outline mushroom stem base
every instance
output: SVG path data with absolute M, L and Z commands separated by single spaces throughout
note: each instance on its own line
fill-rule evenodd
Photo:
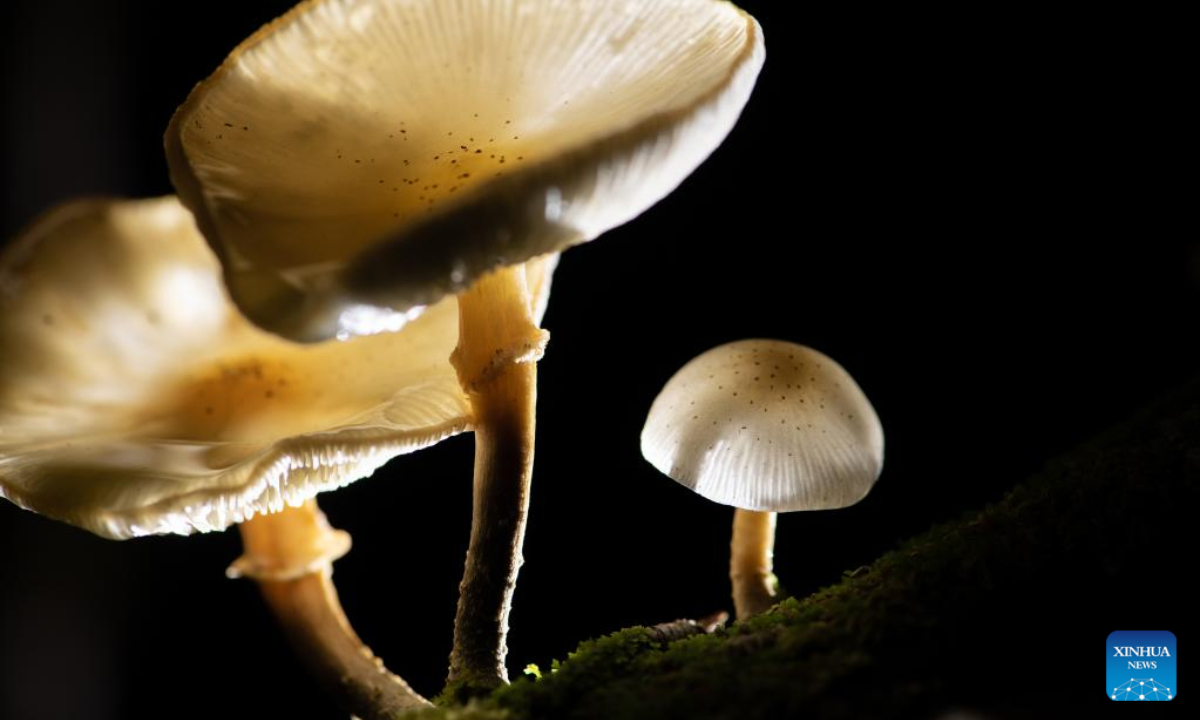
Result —
M 327 562 L 323 567 L 289 580 L 257 579 L 264 599 L 275 615 L 296 652 L 344 710 L 364 720 L 395 720 L 411 710 L 430 705 L 403 680 L 388 671 L 355 634 L 340 604 L 332 579 L 332 565 Z M 313 533 L 331 532 L 315 503 L 311 501 L 300 507 L 286 509 L 280 513 L 255 518 L 239 526 L 248 555 L 259 555 L 277 548 L 286 553 L 289 546 L 314 544 Z
M 730 574 L 737 620 L 742 620 L 763 613 L 775 603 L 776 584 L 773 572 L 773 553 L 776 519 L 776 513 L 736 509 L 734 518 L 732 538 Z
M 519 363 L 503 369 L 489 384 L 483 396 L 473 398 L 477 410 L 475 476 L 472 530 L 455 622 L 454 645 L 450 660 L 449 682 L 472 694 L 508 682 L 505 664 L 508 621 L 517 575 L 523 560 L 521 551 L 526 524 L 533 459 L 535 363 Z

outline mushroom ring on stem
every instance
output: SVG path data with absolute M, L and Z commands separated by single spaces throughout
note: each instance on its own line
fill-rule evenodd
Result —
M 327 528 L 310 498 L 368 475 L 392 457 L 425 447 L 470 428 L 471 408 L 448 357 L 457 344 L 459 318 L 454 298 L 430 308 L 403 332 L 310 346 L 286 342 L 249 324 L 226 297 L 217 261 L 195 227 L 191 214 L 173 197 L 141 201 L 81 200 L 47 212 L 0 256 L 0 472 L 0 495 L 23 507 L 116 540 L 154 534 L 217 531 L 241 522 L 248 553 L 232 570 L 267 582 L 291 583 L 296 603 L 281 617 L 290 635 L 332 640 L 332 656 L 359 662 L 345 647 L 362 647 L 345 624 L 328 576 L 331 561 L 349 549 L 349 536 Z M 395 704 L 424 702 L 373 665 L 329 670 L 392 693 Z M 544 307 L 551 263 L 528 265 L 534 306 Z M 260 521 L 256 516 L 280 512 L 294 518 L 284 523 Z M 377 717 L 361 707 L 351 707 L 360 717 Z
M 765 55 L 761 30 L 754 19 L 722 0 L 574 0 L 310 0 L 269 25 L 239 46 L 210 78 L 199 84 L 173 118 L 165 139 L 172 181 L 221 259 L 232 298 L 253 322 L 284 337 L 306 341 L 398 330 L 448 295 L 458 295 L 462 330 L 453 363 L 470 402 L 477 436 L 475 511 L 451 658 L 450 679 L 486 687 L 503 681 L 507 616 L 520 556 L 533 454 L 535 366 L 546 337 L 532 317 L 525 278 L 513 267 L 586 241 L 637 216 L 675 188 L 729 134 L 750 94 Z
M 642 454 L 655 468 L 706 498 L 735 508 L 730 572 L 738 620 L 761 613 L 771 606 L 776 593 L 772 559 L 777 512 L 842 508 L 858 502 L 870 491 L 882 468 L 884 443 L 882 427 L 875 411 L 858 385 L 840 365 L 812 348 L 777 340 L 744 340 L 716 347 L 691 360 L 669 380 L 653 403 L 641 437 Z

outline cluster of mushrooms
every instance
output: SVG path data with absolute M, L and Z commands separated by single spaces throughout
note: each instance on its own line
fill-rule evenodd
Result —
M 380 665 L 354 634 L 338 603 L 330 568 L 350 547 L 348 534 L 329 527 L 313 498 L 370 474 L 391 458 L 471 430 L 476 450 L 472 530 L 454 631 L 449 681 L 479 691 L 505 682 L 507 617 L 521 556 L 534 451 L 536 369 L 548 337 L 540 327 L 559 253 L 632 219 L 670 192 L 722 142 L 750 95 L 765 54 L 761 29 L 747 13 L 720 0 L 308 0 L 243 42 L 176 112 L 164 139 L 176 196 L 134 201 L 88 199 L 53 209 L 27 229 L 0 261 L 0 495 L 26 508 L 114 539 L 239 528 L 246 552 L 228 572 L 254 579 L 305 659 L 359 718 L 388 717 L 428 702 Z M 863 497 L 881 470 L 883 437 L 872 407 L 843 369 L 815 351 L 775 341 L 749 341 L 716 348 L 683 368 L 655 402 L 641 440 L 645 456 L 660 470 L 717 502 L 738 505 L 732 571 L 739 617 L 763 611 L 772 601 L 771 551 L 775 511 L 843 506 Z

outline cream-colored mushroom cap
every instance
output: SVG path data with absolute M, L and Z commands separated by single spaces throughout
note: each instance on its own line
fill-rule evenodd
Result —
M 712 501 L 749 510 L 784 511 L 840 508 L 856 503 L 868 493 L 882 469 L 884 444 L 881 424 L 870 402 L 849 374 L 837 363 L 816 350 L 790 342 L 757 339 L 734 342 L 711 349 L 690 361 L 670 379 L 653 403 L 641 437 L 642 454 L 655 468 Z
M 364 314 L 398 325 L 422 307 L 464 289 L 485 272 L 585 242 L 636 216 L 674 189 L 728 135 L 749 96 L 765 54 L 761 31 L 755 20 L 728 2 L 716 0 L 309 0 L 266 27 L 238 47 L 212 76 L 197 87 L 174 117 L 165 138 L 171 175 L 178 192 L 221 257 L 232 296 L 243 312 L 262 327 L 294 339 L 311 340 L 358 333 Z
M 251 325 L 232 306 L 222 286 L 219 267 L 186 209 L 170 197 L 140 202 L 86 201 L 66 205 L 42 217 L 0 259 L 0 494 L 22 506 L 112 538 L 221 529 L 259 513 L 277 510 L 367 475 L 390 458 L 437 442 L 469 428 L 469 408 L 448 358 L 458 339 L 458 313 L 452 298 L 434 306 L 402 332 L 311 346 L 290 344 Z M 538 307 L 548 289 L 549 264 L 528 268 Z

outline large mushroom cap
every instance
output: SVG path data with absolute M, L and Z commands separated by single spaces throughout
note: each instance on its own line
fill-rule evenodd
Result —
M 670 379 L 653 403 L 641 437 L 642 454 L 655 468 L 712 501 L 749 510 L 784 511 L 840 508 L 853 504 L 866 495 L 882 470 L 884 433 L 875 411 L 857 384 L 839 364 L 812 348 L 777 340 L 744 340 L 716 347 L 691 360 Z
M 184 207 L 171 197 L 139 202 L 85 201 L 62 206 L 33 225 L 0 259 L 0 495 L 20 505 L 112 538 L 158 533 L 221 529 L 258 513 L 277 510 L 367 475 L 393 456 L 426 446 L 469 428 L 469 409 L 449 359 L 458 339 L 458 315 L 453 298 L 432 307 L 403 331 L 314 346 L 290 344 L 249 324 L 227 300 L 216 261 Z M 540 263 L 528 269 L 536 305 L 543 306 L 551 265 Z
M 243 43 L 211 77 L 196 88 L 174 117 L 165 138 L 172 179 L 224 263 L 227 283 L 238 306 L 260 326 L 294 339 L 311 340 L 353 333 L 364 306 L 399 314 L 389 321 L 402 322 L 408 312 L 463 289 L 485 272 L 586 241 L 634 217 L 671 191 L 723 140 L 748 98 L 764 56 L 761 30 L 753 19 L 729 3 L 711 0 L 314 0 L 302 4 Z

